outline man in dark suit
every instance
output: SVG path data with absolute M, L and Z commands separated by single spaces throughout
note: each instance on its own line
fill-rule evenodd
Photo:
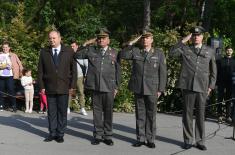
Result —
M 129 82 L 129 89 L 134 92 L 135 96 L 136 116 L 136 128 L 137 142 L 132 146 L 139 147 L 145 145 L 145 141 L 147 141 L 146 145 L 150 148 L 155 148 L 155 143 L 154 143 L 156 132 L 156 102 L 160 95 L 164 92 L 166 84 L 167 78 L 167 73 L 165 56 L 161 50 L 156 48 L 152 47 L 153 39 L 153 35 L 151 31 L 148 30 L 143 32 L 143 34 L 135 39 L 129 43 L 129 46 L 123 49 L 120 54 L 120 58 L 130 60 L 132 60 L 132 71 L 131 78 Z M 135 43 L 141 38 L 142 47 L 140 48 L 131 45 Z
M 217 65 L 218 75 L 217 79 L 218 93 L 218 102 L 223 102 L 223 100 L 228 100 L 232 98 L 232 91 L 233 83 L 232 79 L 234 75 L 233 74 L 234 70 L 235 72 L 235 60 L 233 57 L 233 49 L 229 46 L 225 48 L 226 52 L 226 56 L 217 61 Z M 224 104 L 226 104 L 226 112 L 225 114 L 226 118 L 225 120 L 229 123 L 233 122 L 232 121 L 231 116 L 232 111 L 231 107 L 232 101 L 228 101 Z M 223 120 L 222 104 L 218 104 L 217 110 L 218 116 L 218 121 L 220 124 Z
M 196 147 L 201 150 L 207 150 L 205 143 L 205 106 L 207 97 L 215 86 L 217 71 L 216 67 L 215 54 L 215 50 L 207 46 L 202 44 L 204 28 L 200 26 L 197 26 L 192 29 L 190 34 L 177 43 L 171 50 L 169 54 L 172 56 L 179 57 L 181 61 L 181 71 L 178 83 L 178 88 L 182 89 L 183 97 L 184 101 L 183 112 L 183 126 L 184 144 L 183 148 L 188 149 L 192 147 L 193 139 L 193 117 L 194 105 L 196 109 L 195 113 L 196 115 L 195 128 L 195 135 Z M 191 39 L 193 44 L 190 46 L 184 45 Z
M 109 36 L 110 32 L 105 28 L 101 28 L 97 33 L 97 38 L 92 40 L 88 43 L 87 41 L 86 44 L 97 42 L 97 46 L 86 46 L 80 49 L 75 55 L 75 59 L 88 59 L 88 66 L 87 77 L 85 83 L 85 89 L 91 90 L 92 94 L 93 113 L 94 133 L 94 140 L 90 143 L 93 145 L 97 145 L 102 141 L 106 144 L 110 146 L 114 144 L 112 140 L 112 130 L 113 112 L 113 108 L 114 98 L 117 92 L 118 86 L 120 82 L 120 67 L 117 55 L 117 51 L 109 46 L 110 41 Z
M 54 30 L 54 31 L 49 32 L 49 40 L 50 46 L 45 48 L 41 50 L 39 59 L 38 70 L 38 78 L 39 86 L 41 93 L 46 93 L 47 97 L 48 105 L 48 112 L 49 132 L 49 136 L 43 141 L 48 142 L 55 140 L 59 143 L 63 143 L 64 141 L 63 136 L 64 138 L 64 133 L 67 123 L 67 116 L 68 98 L 69 90 L 72 91 L 72 89 L 76 88 L 76 82 L 77 72 L 76 63 L 73 57 L 74 53 L 72 49 L 61 44 L 61 37 L 59 32 Z

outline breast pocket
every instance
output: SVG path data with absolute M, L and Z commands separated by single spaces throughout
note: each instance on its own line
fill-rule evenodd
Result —
M 157 69 L 159 65 L 159 58 L 157 57 L 151 57 L 149 62 L 152 68 Z
M 200 58 L 201 63 L 204 64 L 209 64 L 210 59 L 210 55 L 201 55 Z

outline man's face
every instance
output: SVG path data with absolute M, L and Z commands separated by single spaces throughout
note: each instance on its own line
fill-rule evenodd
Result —
M 148 48 L 152 46 L 153 41 L 153 37 L 152 36 L 148 36 L 143 38 L 142 39 L 142 43 L 144 48 Z
M 72 42 L 71 47 L 74 51 L 75 53 L 77 51 L 78 47 L 79 46 L 75 43 L 73 43 Z
M 10 52 L 10 48 L 8 44 L 4 44 L 2 47 L 3 52 L 5 53 L 9 53 Z
M 226 55 L 230 57 L 231 57 L 233 53 L 233 49 L 229 48 L 226 50 Z
M 192 40 L 195 45 L 202 44 L 203 39 L 203 35 L 201 34 L 192 34 Z
M 53 31 L 49 33 L 49 42 L 51 46 L 56 48 L 57 47 L 60 45 L 61 39 L 60 35 L 56 32 L 54 31 Z
M 109 45 L 110 41 L 109 37 L 108 36 L 106 37 L 101 37 L 97 38 L 97 42 L 98 46 L 102 47 L 103 48 L 104 48 Z

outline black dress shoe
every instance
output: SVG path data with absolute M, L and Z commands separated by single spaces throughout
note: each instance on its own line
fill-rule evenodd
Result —
M 103 141 L 106 145 L 113 146 L 114 145 L 113 141 L 110 139 L 106 139 Z
M 135 147 L 139 147 L 146 144 L 144 143 L 146 142 L 141 142 L 139 141 L 135 143 L 131 146 Z
M 93 145 L 99 145 L 101 141 L 102 143 L 102 140 L 100 139 L 96 139 L 96 138 L 90 143 Z
M 189 149 L 193 146 L 190 144 L 186 144 L 186 142 L 182 148 L 185 149 Z
M 55 139 L 57 143 L 63 143 L 64 142 L 64 138 L 62 137 L 58 137 Z
M 196 147 L 197 148 L 204 151 L 207 150 L 206 146 L 204 145 L 197 144 Z
M 156 147 L 154 143 L 148 142 L 147 142 L 146 146 L 150 148 L 155 148 Z
M 43 140 L 45 141 L 43 142 L 50 142 L 56 139 L 56 137 L 54 136 L 49 136 Z

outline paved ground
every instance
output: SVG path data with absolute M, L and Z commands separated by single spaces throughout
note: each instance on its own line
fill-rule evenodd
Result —
M 146 155 L 150 154 L 167 155 L 173 154 L 188 155 L 234 155 L 235 151 L 235 141 L 226 138 L 232 137 L 233 128 L 225 125 L 220 125 L 220 128 L 218 124 L 212 120 L 206 121 L 206 135 L 210 135 L 206 143 L 208 150 L 204 152 L 195 148 L 185 151 L 181 149 L 182 141 L 182 134 L 181 117 L 162 114 L 157 114 L 157 126 L 156 149 L 150 149 L 144 146 L 137 148 L 132 147 L 131 145 L 135 140 L 135 118 L 134 114 L 114 113 L 114 146 L 108 146 L 103 143 L 97 146 L 94 146 L 89 143 L 92 138 L 93 123 L 92 125 L 92 112 L 88 112 L 89 116 L 82 116 L 77 113 L 71 113 L 68 117 L 68 127 L 66 131 L 65 140 L 64 144 L 59 144 L 54 141 L 49 143 L 43 142 L 44 137 L 46 137 L 48 132 L 47 129 L 47 118 L 45 114 L 39 114 L 35 113 L 31 114 L 26 114 L 20 111 L 13 113 L 6 111 L 0 113 L 0 155 L 76 155 L 126 155 L 124 154 L 133 155 Z M 214 135 L 213 133 L 218 129 L 221 129 Z

